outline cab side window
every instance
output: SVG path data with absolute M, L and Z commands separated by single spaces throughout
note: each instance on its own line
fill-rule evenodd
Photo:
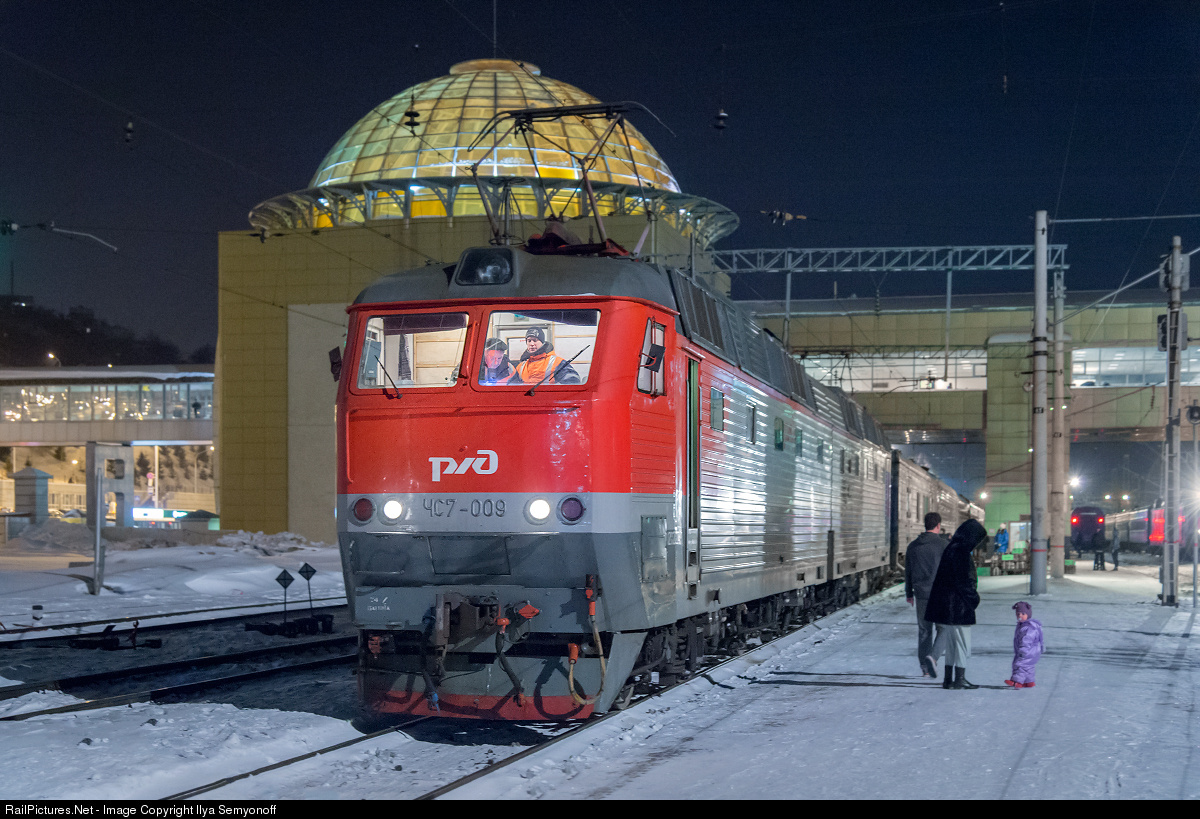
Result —
M 665 391 L 664 361 L 665 347 L 665 326 L 649 318 L 640 354 L 637 384 L 638 391 L 654 396 L 663 395 Z

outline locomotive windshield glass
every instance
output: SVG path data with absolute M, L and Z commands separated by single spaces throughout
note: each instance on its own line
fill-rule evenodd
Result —
M 422 387 L 450 387 L 456 385 L 462 358 L 469 316 L 462 313 L 431 313 L 425 314 L 372 316 L 366 321 L 356 385 L 361 389 L 391 389 Z
M 600 316 L 598 310 L 541 310 L 517 312 L 494 312 L 490 314 L 478 380 L 479 385 L 500 386 L 521 384 L 572 385 L 586 383 L 594 360 L 595 342 Z

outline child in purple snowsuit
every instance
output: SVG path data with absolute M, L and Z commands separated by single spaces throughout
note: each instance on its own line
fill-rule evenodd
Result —
M 1023 601 L 1015 604 L 1013 608 L 1017 613 L 1017 625 L 1014 638 L 1014 656 L 1011 679 L 1004 680 L 1006 684 L 1015 688 L 1030 688 L 1035 686 L 1035 664 L 1043 652 L 1043 637 L 1041 623 L 1031 618 L 1031 605 Z

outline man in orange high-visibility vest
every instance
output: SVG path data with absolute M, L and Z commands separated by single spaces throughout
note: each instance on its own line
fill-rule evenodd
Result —
M 548 384 L 577 384 L 582 383 L 579 374 L 566 360 L 554 353 L 552 344 L 547 343 L 544 329 L 534 327 L 528 330 L 525 337 L 526 349 L 516 367 L 516 375 L 509 383 L 538 384 L 549 373 L 554 373 L 544 382 Z

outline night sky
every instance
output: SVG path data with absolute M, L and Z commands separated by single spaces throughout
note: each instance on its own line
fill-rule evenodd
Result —
M 536 63 L 544 73 L 606 100 L 636 100 L 651 109 L 674 134 L 647 118 L 633 120 L 666 160 L 685 191 L 718 200 L 740 214 L 742 226 L 722 247 L 836 247 L 1032 243 L 1032 214 L 1041 208 L 1060 218 L 1158 216 L 1200 213 L 1200 3 L 1098 0 L 895 2 L 836 0 L 744 3 L 500 0 L 497 55 Z M 104 319 L 171 340 L 186 354 L 216 340 L 217 231 L 247 229 L 247 211 L 265 198 L 305 187 L 330 146 L 369 109 L 414 83 L 445 73 L 454 62 L 493 55 L 491 0 L 384 2 L 185 2 L 0 0 L 0 218 L 91 233 L 120 248 L 116 254 L 96 242 L 26 228 L 0 240 L 0 287 L 8 293 L 11 259 L 17 293 L 56 310 L 84 304 Z M 1187 251 L 1200 245 L 1200 218 L 1056 226 L 1050 241 L 1068 244 L 1069 289 L 1107 288 L 1151 270 L 1176 233 Z M 1029 291 L 1028 277 L 958 277 L 955 288 L 978 292 Z M 943 291 L 940 273 L 883 280 L 882 295 Z M 809 217 L 777 226 L 759 213 L 777 209 Z M 810 280 L 796 295 L 831 296 L 830 281 Z M 871 292 L 865 277 L 840 283 L 841 294 Z M 773 296 L 765 282 L 744 283 L 737 295 Z M 710 127 L 719 107 L 730 114 L 726 130 Z

